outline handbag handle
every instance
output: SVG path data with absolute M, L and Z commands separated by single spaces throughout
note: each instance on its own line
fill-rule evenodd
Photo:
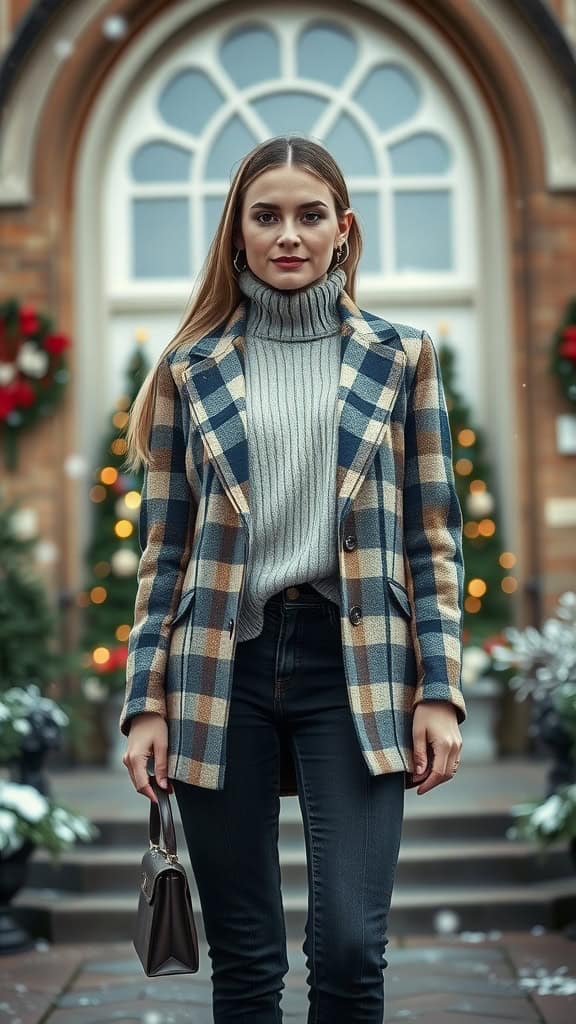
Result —
M 159 802 L 150 801 L 149 824 L 149 838 L 151 846 L 160 847 L 160 830 L 162 830 L 165 852 L 170 859 L 177 860 L 177 846 L 176 835 L 171 807 L 168 793 L 159 786 L 152 769 L 148 765 L 149 782 Z

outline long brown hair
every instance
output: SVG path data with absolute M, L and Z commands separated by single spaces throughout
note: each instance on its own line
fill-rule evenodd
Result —
M 338 220 L 351 208 L 347 185 L 337 163 L 323 146 L 303 136 L 277 136 L 259 144 L 245 156 L 233 178 L 219 223 L 193 293 L 188 303 L 176 333 L 165 347 L 144 380 L 131 408 L 126 433 L 127 456 L 123 467 L 129 472 L 136 471 L 142 464 L 149 465 L 152 460 L 149 446 L 156 393 L 158 367 L 167 354 L 179 346 L 197 340 L 217 326 L 226 323 L 242 298 L 233 263 L 235 249 L 233 238 L 241 223 L 242 203 L 245 192 L 258 175 L 274 167 L 292 164 L 318 177 L 332 192 Z M 355 302 L 355 276 L 362 249 L 362 238 L 355 216 L 348 233 L 348 257 L 340 265 L 347 275 L 346 292 Z

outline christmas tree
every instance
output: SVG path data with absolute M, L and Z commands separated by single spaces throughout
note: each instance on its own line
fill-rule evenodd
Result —
M 490 469 L 485 458 L 485 439 L 481 429 L 472 425 L 470 408 L 455 388 L 455 360 L 453 348 L 441 342 L 438 351 L 449 417 L 453 449 L 453 464 L 457 491 L 463 515 L 463 547 L 465 571 L 463 640 L 465 645 L 480 645 L 488 638 L 501 632 L 512 620 L 511 596 L 517 591 L 517 579 L 510 573 L 518 559 L 512 552 L 504 550 L 499 534 L 496 503 L 490 489 Z
M 124 689 L 128 639 L 132 624 L 137 570 L 140 556 L 138 537 L 138 523 L 143 472 L 129 476 L 121 471 L 127 451 L 127 442 L 123 435 L 128 421 L 129 411 L 148 371 L 148 365 L 141 342 L 146 340 L 147 332 L 139 331 L 136 335 L 137 344 L 128 364 L 126 393 L 119 396 L 110 420 L 109 434 L 103 445 L 102 458 L 93 475 L 94 482 L 90 490 L 90 497 L 95 509 L 93 539 L 86 552 L 89 574 L 84 596 L 85 611 L 83 645 L 86 652 L 85 687 L 87 693 L 94 684 L 118 692 Z
M 58 634 L 58 615 L 50 606 L 43 582 L 36 576 L 34 568 L 34 551 L 39 539 L 31 525 L 27 509 L 21 508 L 18 502 L 8 503 L 0 492 L 0 692 L 13 687 L 35 684 L 42 690 L 54 683 L 67 663 L 55 650 L 55 641 Z

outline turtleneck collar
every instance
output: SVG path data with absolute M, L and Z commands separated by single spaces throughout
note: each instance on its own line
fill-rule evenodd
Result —
M 330 336 L 340 331 L 341 323 L 337 302 L 346 282 L 346 275 L 343 269 L 335 267 L 316 282 L 301 289 L 278 289 L 268 284 L 258 277 L 248 267 L 237 276 L 240 289 L 249 299 L 246 333 L 280 341 L 303 341 Z

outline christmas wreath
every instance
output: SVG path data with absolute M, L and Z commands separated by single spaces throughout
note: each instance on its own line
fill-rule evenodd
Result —
M 60 401 L 70 375 L 63 355 L 70 342 L 66 335 L 52 332 L 53 322 L 47 315 L 40 313 L 31 305 L 21 305 L 16 298 L 0 303 L 0 421 L 4 442 L 4 459 L 6 467 L 13 470 L 17 464 L 17 438 L 19 431 L 29 427 L 52 412 Z
M 563 323 L 557 329 L 554 336 L 551 364 L 551 371 L 555 373 L 558 378 L 562 389 L 569 401 L 576 404 L 576 298 L 573 298 L 567 305 Z

